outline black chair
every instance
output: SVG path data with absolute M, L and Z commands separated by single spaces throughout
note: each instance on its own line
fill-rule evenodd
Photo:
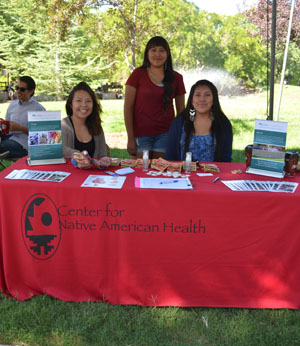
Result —
M 7 168 L 9 166 L 7 166 L 3 163 L 3 159 L 5 159 L 8 155 L 9 157 L 10 152 L 9 151 L 5 151 L 7 152 L 0 153 L 0 164 L 3 168 Z

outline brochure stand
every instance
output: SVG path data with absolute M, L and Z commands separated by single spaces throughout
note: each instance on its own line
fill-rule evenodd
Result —
M 29 158 L 27 158 L 27 162 L 29 166 L 42 165 L 50 165 L 66 163 L 66 160 L 63 158 L 59 159 L 55 159 L 39 160 L 32 160 Z
M 287 130 L 287 122 L 278 122 L 266 120 L 255 120 L 254 142 L 253 144 L 251 164 L 245 172 L 249 173 L 261 175 L 279 178 L 283 178 L 285 174 L 284 170 L 285 160 L 285 150 Z
M 28 165 L 32 166 L 36 165 L 59 164 L 66 162 L 62 154 L 62 145 L 61 122 L 61 116 L 60 111 L 41 111 L 37 112 L 28 112 L 28 125 L 29 133 L 28 138 L 29 154 L 29 158 L 27 159 Z

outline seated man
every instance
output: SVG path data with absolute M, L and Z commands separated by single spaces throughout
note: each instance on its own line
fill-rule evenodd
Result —
M 45 108 L 33 98 L 36 85 L 34 80 L 28 76 L 23 76 L 19 78 L 16 88 L 15 86 L 18 99 L 11 102 L 6 113 L 6 118 L 10 123 L 10 131 L 8 135 L 1 135 L 0 153 L 8 151 L 10 152 L 10 157 L 22 157 L 28 155 L 28 111 L 45 111 Z

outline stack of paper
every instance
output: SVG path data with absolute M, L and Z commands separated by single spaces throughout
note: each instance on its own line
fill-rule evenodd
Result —
M 34 180 L 38 181 L 57 182 L 61 182 L 66 178 L 72 173 L 57 171 L 40 171 L 23 169 L 21 170 L 15 170 L 9 173 L 5 178 L 10 179 L 15 179 Z
M 235 191 L 258 191 L 281 192 L 285 192 L 294 193 L 298 185 L 298 183 L 277 181 L 265 181 L 243 180 L 236 180 L 226 181 L 222 180 L 222 182 L 232 190 Z

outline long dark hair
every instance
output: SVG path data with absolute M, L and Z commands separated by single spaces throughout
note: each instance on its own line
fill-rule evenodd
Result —
M 149 49 L 159 46 L 163 47 L 167 52 L 167 59 L 165 65 L 164 77 L 163 82 L 164 86 L 163 103 L 163 110 L 166 111 L 171 101 L 171 96 L 173 92 L 174 73 L 171 54 L 170 48 L 168 43 L 163 37 L 159 36 L 155 36 L 150 39 L 147 44 L 145 50 L 143 63 L 141 67 L 146 69 L 146 68 L 150 67 L 150 62 L 148 56 Z
M 225 122 L 230 122 L 222 110 L 219 100 L 218 91 L 214 84 L 207 80 L 203 79 L 196 82 L 191 88 L 185 110 L 181 114 L 184 118 L 184 128 L 186 133 L 185 146 L 185 154 L 188 150 L 191 138 L 194 132 L 194 123 L 190 120 L 190 116 L 189 112 L 192 107 L 192 102 L 194 94 L 196 88 L 200 86 L 207 86 L 211 91 L 213 95 L 213 104 L 211 110 L 213 115 L 213 119 L 211 127 L 211 132 L 216 138 L 216 147 L 214 161 L 221 161 L 222 155 L 221 140 L 222 134 L 222 130 Z
M 102 113 L 102 109 L 100 104 L 94 92 L 87 83 L 83 82 L 81 82 L 75 86 L 70 93 L 66 102 L 66 112 L 69 117 L 73 116 L 72 103 L 73 99 L 76 92 L 81 90 L 85 91 L 91 96 L 93 103 L 93 108 L 91 113 L 86 119 L 86 124 L 90 134 L 93 136 L 101 134 L 100 133 L 102 128 L 101 125 L 101 121 L 100 114 Z

